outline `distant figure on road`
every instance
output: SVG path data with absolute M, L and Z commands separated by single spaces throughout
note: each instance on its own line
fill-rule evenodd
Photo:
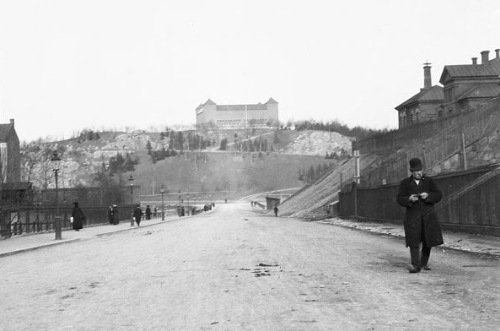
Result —
M 277 206 L 274 207 L 274 212 L 276 218 L 278 216 L 278 212 L 279 210 Z
M 155 206 L 153 210 L 153 217 L 156 218 L 157 214 L 157 207 Z
M 141 219 L 143 214 L 139 204 L 138 204 L 135 209 L 133 215 L 135 221 L 138 227 L 139 226 L 140 226 Z
M 147 205 L 145 213 L 146 219 L 146 220 L 150 220 L 151 218 L 151 210 L 149 205 Z
M 83 228 L 83 224 L 85 220 L 85 216 L 83 213 L 83 212 L 79 206 L 78 202 L 73 202 L 74 206 L 72 211 L 73 225 L 73 229 L 76 231 L 78 231 Z
M 114 215 L 113 206 L 109 206 L 107 213 L 108 221 L 112 226 L 114 223 L 114 218 L 113 213 Z
M 406 246 L 410 247 L 411 263 L 410 273 L 417 273 L 422 270 L 430 270 L 428 263 L 431 251 L 431 247 L 443 244 L 443 239 L 441 230 L 439 225 L 437 213 L 434 210 L 434 204 L 441 200 L 443 195 L 431 177 L 424 177 L 422 161 L 418 158 L 414 158 L 409 161 L 411 176 L 401 181 L 397 198 L 397 202 L 402 206 L 406 208 L 406 216 L 404 222 L 404 227 L 406 242 Z M 420 243 L 422 243 L 422 256 L 420 256 Z
M 119 212 L 116 204 L 114 204 L 113 207 L 113 224 L 115 225 L 119 224 Z

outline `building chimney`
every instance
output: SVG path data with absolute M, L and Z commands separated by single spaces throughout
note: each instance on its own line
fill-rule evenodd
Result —
M 430 89 L 432 86 L 431 72 L 431 68 L 430 64 L 432 64 L 427 62 L 425 63 L 424 64 L 424 89 Z
M 14 125 L 14 119 L 10 119 L 10 123 L 13 127 Z
M 500 49 L 495 49 L 496 54 L 496 58 L 500 58 Z
M 485 65 L 490 64 L 488 63 L 489 61 L 489 51 L 483 51 L 481 52 L 482 60 L 482 64 Z
M 477 57 L 473 57 L 472 59 L 472 63 L 473 65 L 477 65 Z

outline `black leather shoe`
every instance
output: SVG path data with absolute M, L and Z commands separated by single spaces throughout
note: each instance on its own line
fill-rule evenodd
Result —
M 419 268 L 415 268 L 417 267 L 413 266 L 409 269 L 409 273 L 418 273 L 422 270 Z
M 428 266 L 428 265 L 424 265 L 423 264 L 422 269 L 428 271 L 432 269 Z

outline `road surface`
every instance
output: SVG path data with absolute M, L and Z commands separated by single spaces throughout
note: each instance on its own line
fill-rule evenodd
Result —
M 499 261 L 441 249 L 434 249 L 431 258 L 432 270 L 415 274 L 408 274 L 409 254 L 402 240 L 329 225 L 292 219 L 259 215 L 253 211 L 249 203 L 239 204 L 219 204 L 212 212 L 110 235 L 6 257 L 0 259 L 0 329 L 5 330 L 493 330 L 500 325 Z

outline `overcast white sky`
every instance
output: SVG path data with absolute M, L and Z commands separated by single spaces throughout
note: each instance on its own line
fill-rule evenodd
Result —
M 495 56 L 494 49 L 500 48 L 500 1 L 496 0 L 378 0 L 343 1 L 239 0 L 58 0 L 0 0 L 0 122 L 5 123 L 14 118 L 19 139 L 28 141 L 41 137 L 67 137 L 85 128 L 93 129 L 134 127 L 140 129 L 166 125 L 195 123 L 195 108 L 209 98 L 219 104 L 265 103 L 271 96 L 279 102 L 280 120 L 296 119 L 337 120 L 352 127 L 397 128 L 397 113 L 393 108 L 415 94 L 423 85 L 423 62 L 432 62 L 432 84 L 438 84 L 444 64 L 471 64 L 471 57 L 480 57 L 480 51 L 490 50 L 490 58 Z

